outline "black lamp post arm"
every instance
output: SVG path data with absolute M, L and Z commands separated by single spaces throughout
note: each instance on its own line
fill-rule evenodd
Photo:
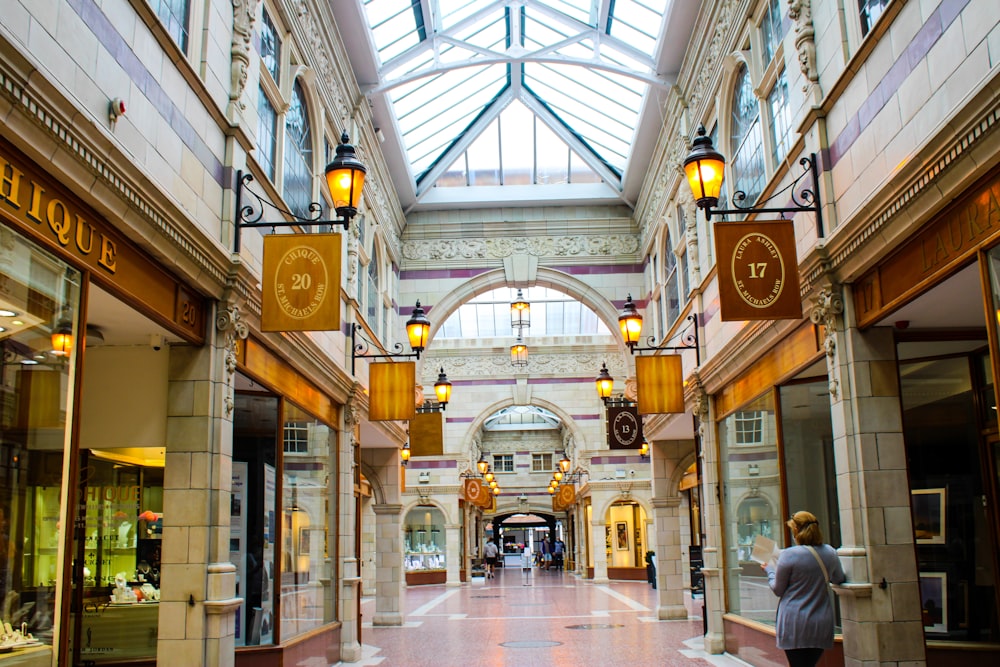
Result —
M 351 351 L 352 355 L 351 374 L 355 374 L 356 359 L 360 357 L 369 358 L 409 358 L 420 359 L 420 351 L 415 351 L 411 353 L 405 353 L 403 345 L 398 342 L 393 344 L 392 348 L 396 352 L 373 354 L 369 352 L 372 348 L 372 343 L 362 336 L 358 336 L 358 331 L 362 329 L 361 325 L 355 323 L 351 325 Z
M 666 350 L 675 351 L 681 351 L 689 349 L 694 349 L 696 354 L 696 366 L 700 366 L 700 351 L 698 327 L 698 318 L 697 314 L 693 313 L 687 316 L 686 320 L 693 325 L 690 331 L 683 333 L 680 339 L 681 345 L 673 346 L 655 346 L 655 337 L 649 336 L 647 340 L 649 347 L 635 347 L 631 348 L 633 354 L 637 352 Z

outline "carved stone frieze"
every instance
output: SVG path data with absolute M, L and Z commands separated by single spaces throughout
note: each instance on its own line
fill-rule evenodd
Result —
M 700 255 L 698 229 L 697 207 L 692 194 L 688 188 L 681 188 L 678 200 L 678 205 L 683 215 L 683 230 L 686 238 L 689 276 L 690 280 L 687 284 L 697 286 L 701 284 Z
M 324 40 L 325 30 L 321 30 L 309 8 L 309 4 L 304 0 L 300 0 L 298 7 L 298 16 L 299 22 L 308 41 L 308 46 L 317 70 L 322 74 L 322 79 L 332 94 L 336 114 L 343 119 L 351 118 L 350 108 L 340 77 L 333 64 L 333 60 L 330 56 L 327 44 Z
M 624 360 L 616 356 L 611 358 L 601 354 L 559 354 L 529 353 L 528 369 L 532 374 L 581 376 L 588 377 L 597 373 L 602 362 L 607 361 L 609 370 L 613 377 L 625 378 L 627 372 Z M 445 359 L 435 359 L 433 363 L 423 364 L 420 381 L 430 387 L 437 379 L 438 367 L 443 363 L 451 380 L 514 372 L 507 354 L 449 357 Z
M 232 0 L 233 12 L 233 34 L 231 42 L 231 77 L 230 100 L 236 103 L 240 109 L 245 108 L 245 103 L 241 100 L 246 84 L 250 60 L 253 26 L 257 12 L 259 0 Z
M 633 254 L 639 250 L 638 236 L 627 235 L 593 236 L 574 235 L 558 237 L 516 237 L 498 238 L 419 240 L 408 241 L 403 244 L 403 256 L 409 260 L 488 259 L 509 257 L 516 254 L 548 257 L 571 256 L 609 256 Z
M 225 335 L 224 349 L 225 353 L 225 360 L 226 394 L 224 398 L 225 412 L 227 417 L 231 415 L 235 406 L 233 395 L 233 381 L 237 366 L 238 341 L 247 339 L 249 332 L 249 327 L 241 318 L 239 307 L 235 304 L 225 307 L 220 304 L 216 317 L 216 330 Z

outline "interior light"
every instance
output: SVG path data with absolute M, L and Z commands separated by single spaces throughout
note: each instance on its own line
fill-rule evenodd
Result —
M 15 317 L 19 314 L 17 312 L 7 309 L 0 309 L 0 317 Z

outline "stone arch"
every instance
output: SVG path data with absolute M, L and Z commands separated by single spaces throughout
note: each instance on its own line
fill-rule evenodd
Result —
M 463 437 L 461 451 L 465 453 L 471 453 L 472 445 L 476 437 L 481 431 L 483 425 L 488 417 L 505 407 L 514 406 L 513 398 L 505 398 L 484 407 L 480 413 L 470 425 Z M 563 426 L 569 430 L 574 439 L 577 449 L 587 449 L 584 435 L 570 414 L 558 405 L 542 398 L 533 397 L 530 404 L 547 409 L 561 419 Z
M 453 525 L 459 522 L 452 517 L 449 507 L 434 499 L 431 498 L 427 500 L 415 499 L 417 500 L 404 501 L 400 517 L 400 522 L 401 530 L 409 513 L 409 512 L 419 507 L 432 507 L 440 511 L 444 517 L 445 525 Z M 456 510 L 458 503 L 454 503 Z
M 592 309 L 611 331 L 620 349 L 624 353 L 626 349 L 619 330 L 618 321 L 618 311 L 609 298 L 585 282 L 569 274 L 551 268 L 539 267 L 533 285 L 548 287 L 569 295 Z M 433 313 L 430 340 L 433 340 L 436 333 L 452 313 L 469 300 L 490 290 L 509 286 L 505 272 L 502 268 L 492 270 L 479 275 L 456 288 L 432 306 Z
M 602 523 L 606 523 L 606 517 L 612 505 L 623 500 L 633 502 L 643 508 L 647 522 L 653 520 L 653 508 L 642 499 L 632 496 L 625 498 L 624 499 L 621 493 L 609 498 L 598 508 L 594 511 L 593 516 L 595 520 L 599 519 Z
M 674 469 L 668 479 L 667 490 L 668 495 L 665 497 L 680 497 L 679 486 L 686 470 L 690 465 L 696 461 L 697 456 L 696 452 L 692 452 L 678 460 Z
M 385 503 L 386 494 L 382 486 L 382 482 L 377 473 L 370 465 L 362 461 L 360 467 L 361 472 L 370 483 L 375 504 L 381 505 Z

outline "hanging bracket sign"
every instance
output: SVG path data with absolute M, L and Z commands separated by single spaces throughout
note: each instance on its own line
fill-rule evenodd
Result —
M 719 260 L 719 284 L 722 321 L 801 319 L 802 313 L 794 228 L 793 222 L 789 220 L 730 223 L 726 222 L 715 224 L 716 253 Z

